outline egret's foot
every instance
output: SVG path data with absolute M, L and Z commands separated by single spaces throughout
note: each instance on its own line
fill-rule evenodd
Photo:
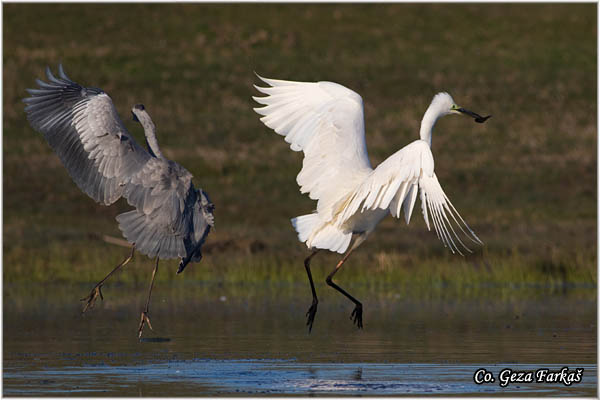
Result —
M 353 323 L 356 324 L 359 329 L 363 329 L 362 318 L 362 306 L 361 304 L 357 304 L 355 308 L 351 314 L 350 319 L 353 319 Z
M 95 304 L 97 297 L 99 296 L 101 300 L 103 300 L 103 296 L 101 290 L 102 285 L 98 285 L 91 291 L 88 297 L 80 299 L 80 301 L 85 301 L 87 302 L 82 312 L 82 314 L 86 312 L 89 309 L 93 308 Z
M 141 314 L 141 318 L 140 323 L 138 330 L 138 338 L 141 338 L 143 330 L 144 324 L 147 323 L 149 328 L 153 331 L 147 311 L 143 311 Z
M 318 301 L 315 300 L 309 309 L 306 314 L 307 318 L 307 320 L 306 324 L 309 328 L 309 333 L 311 332 L 315 316 L 317 311 Z

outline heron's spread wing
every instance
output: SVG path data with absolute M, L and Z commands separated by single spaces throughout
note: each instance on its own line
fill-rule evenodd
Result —
M 136 210 L 117 216 L 119 226 L 127 240 L 135 244 L 139 251 L 151 257 L 157 256 L 163 259 L 182 257 L 186 259 L 183 267 L 190 261 L 198 261 L 201 257 L 200 248 L 214 222 L 213 207 L 204 191 L 195 189 L 191 182 L 192 176 L 185 168 L 174 162 L 163 158 L 151 158 L 144 167 L 130 178 L 123 195 Z
M 267 96 L 253 98 L 265 107 L 255 108 L 256 112 L 262 115 L 261 121 L 267 126 L 284 137 L 294 151 L 303 151 L 305 156 L 302 169 L 296 178 L 302 193 L 309 193 L 310 198 L 319 200 L 317 207 L 318 212 L 328 212 L 333 204 L 341 194 L 349 190 L 372 171 L 366 148 L 364 130 L 363 103 L 359 95 L 343 86 L 330 82 L 297 82 L 260 78 L 271 87 L 254 87 Z
M 199 261 L 201 257 L 200 249 L 214 223 L 213 207 L 204 191 L 195 189 L 190 183 L 183 197 L 179 198 L 184 207 L 173 206 L 173 199 L 180 196 L 174 192 L 163 192 L 149 197 L 160 197 L 166 200 L 164 204 L 155 208 L 143 207 L 117 216 L 119 227 L 128 241 L 135 244 L 138 251 L 151 257 L 157 256 L 162 259 L 180 258 L 184 259 L 179 273 L 189 261 Z
M 135 141 L 129 134 L 121 121 L 109 96 L 100 89 L 83 87 L 69 79 L 64 72 L 62 66 L 59 66 L 59 74 L 56 78 L 47 67 L 46 72 L 48 82 L 37 80 L 38 89 L 26 89 L 31 96 L 22 100 L 27 104 L 25 110 L 29 121 L 33 128 L 43 134 L 50 145 L 57 154 L 79 188 L 99 203 L 110 205 L 122 196 L 124 187 L 130 176 L 139 171 L 151 156 L 142 148 Z
M 182 223 L 182 215 L 189 206 L 186 201 L 192 188 L 192 175 L 185 168 L 174 162 L 163 158 L 151 158 L 137 173 L 131 176 L 123 195 L 127 199 L 128 203 L 144 214 L 152 216 L 158 209 L 165 225 L 174 232 L 180 229 L 178 225 Z
M 191 184 L 192 174 L 180 165 L 172 161 L 162 158 L 151 158 L 138 173 L 132 176 L 123 195 L 127 199 L 128 203 L 136 208 L 138 212 L 145 215 L 160 235 L 175 236 L 181 239 L 188 238 L 193 244 L 202 236 L 207 225 L 214 226 L 214 219 L 212 215 L 212 205 L 204 192 L 200 193 Z M 205 226 L 198 231 L 200 225 Z
M 334 206 L 336 223 L 340 226 L 350 219 L 355 213 L 375 209 L 389 209 L 393 216 L 399 218 L 402 207 L 408 225 L 419 189 L 421 198 L 423 215 L 427 225 L 430 230 L 429 216 L 431 216 L 436 233 L 444 245 L 462 255 L 458 243 L 469 252 L 468 247 L 462 242 L 454 225 L 467 237 L 476 243 L 481 244 L 480 240 L 461 217 L 443 191 L 434 172 L 434 159 L 428 144 L 421 140 L 417 140 L 395 153 L 379 165 L 362 184 Z

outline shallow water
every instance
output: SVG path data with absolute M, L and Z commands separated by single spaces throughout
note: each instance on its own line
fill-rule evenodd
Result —
M 506 299 L 490 295 L 462 300 L 438 298 L 420 299 L 368 290 L 359 293 L 365 309 L 364 330 L 356 330 L 349 318 L 353 306 L 339 296 L 323 287 L 313 332 L 309 335 L 304 325 L 310 295 L 306 287 L 254 288 L 205 288 L 200 290 L 187 286 L 157 287 L 150 310 L 154 332 L 146 330 L 143 337 L 160 341 L 137 341 L 136 334 L 145 288 L 107 287 L 104 291 L 105 301 L 82 317 L 78 300 L 89 288 L 51 288 L 33 291 L 4 287 L 3 395 L 15 396 L 139 396 L 280 395 L 424 395 L 506 394 L 511 395 L 596 395 L 596 303 L 595 296 L 536 292 L 525 288 Z M 584 369 L 581 381 L 567 386 L 561 383 L 514 382 L 505 387 L 500 386 L 499 372 L 507 367 L 515 371 L 534 371 L 543 367 L 557 372 L 564 366 Z M 477 385 L 472 377 L 480 367 L 490 371 L 497 381 Z

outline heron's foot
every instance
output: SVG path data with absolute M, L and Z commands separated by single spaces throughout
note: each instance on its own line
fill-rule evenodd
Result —
M 359 329 L 363 329 L 362 318 L 362 304 L 357 304 L 355 308 L 351 314 L 350 319 L 353 319 L 353 323 L 356 324 Z
M 146 323 L 147 323 L 149 328 L 153 331 L 147 311 L 143 311 L 141 314 L 140 324 L 138 330 L 138 338 L 141 338 L 145 322 Z
M 85 298 L 80 299 L 80 301 L 86 301 L 86 304 L 82 312 L 82 314 L 86 312 L 89 309 L 93 308 L 98 297 L 99 296 L 101 300 L 103 300 L 103 296 L 101 290 L 102 285 L 98 285 L 93 289 L 92 290 L 89 295 Z
M 309 328 L 309 333 L 311 332 L 315 316 L 317 311 L 318 301 L 315 299 L 306 314 L 307 318 L 307 320 L 306 324 Z

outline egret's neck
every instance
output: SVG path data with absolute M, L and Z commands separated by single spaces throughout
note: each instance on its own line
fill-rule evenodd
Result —
M 425 113 L 423 118 L 421 122 L 420 133 L 420 139 L 426 141 L 431 148 L 431 141 L 432 131 L 435 124 L 440 115 L 439 111 L 434 108 L 430 106 Z

